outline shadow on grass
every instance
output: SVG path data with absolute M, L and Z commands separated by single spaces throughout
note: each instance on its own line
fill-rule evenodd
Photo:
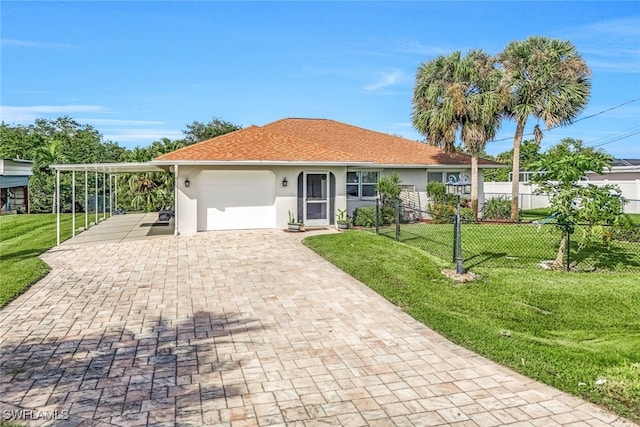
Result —
M 482 252 L 469 257 L 463 257 L 463 260 L 465 268 L 471 268 L 481 266 L 485 266 L 485 264 L 493 264 L 491 261 L 499 259 L 503 259 L 508 254 L 504 252 L 498 252 L 494 253 L 490 252 Z
M 193 317 L 179 320 L 145 319 L 140 332 L 108 326 L 104 334 L 67 337 L 47 335 L 46 339 L 37 336 L 17 337 L 13 342 L 8 338 L 0 348 L 0 410 L 7 411 L 31 410 L 54 412 L 68 416 L 70 420 L 87 425 L 100 421 L 120 425 L 132 423 L 179 422 L 181 415 L 203 411 L 202 402 L 222 401 L 218 407 L 225 407 L 224 399 L 248 393 L 240 370 L 245 360 L 238 356 L 235 346 L 251 340 L 246 333 L 264 328 L 257 320 L 235 315 L 223 315 L 207 312 L 196 312 Z
M 582 249 L 573 249 L 573 244 L 570 261 L 573 270 L 586 271 L 635 271 L 640 270 L 640 253 L 634 253 L 631 248 L 635 248 L 640 251 L 640 246 L 636 244 L 630 244 L 629 248 L 625 248 L 614 242 L 608 246 L 604 244 L 593 244 Z M 576 248 L 579 245 L 575 244 Z
M 10 251 L 7 252 L 0 257 L 0 261 L 10 261 L 14 262 L 32 258 L 36 257 L 47 251 L 49 247 L 42 247 L 40 248 L 35 248 L 26 250 Z

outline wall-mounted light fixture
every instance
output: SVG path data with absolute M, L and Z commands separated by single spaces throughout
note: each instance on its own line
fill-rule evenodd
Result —
M 282 186 L 285 187 L 287 187 L 288 183 L 288 181 L 286 177 L 284 177 L 282 182 Z
M 189 187 L 190 186 L 190 182 L 188 178 L 186 178 L 184 183 L 185 187 Z

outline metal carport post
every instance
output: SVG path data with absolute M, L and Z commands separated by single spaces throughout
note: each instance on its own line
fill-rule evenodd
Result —
M 73 184 L 72 197 L 72 213 L 75 219 L 75 171 L 83 171 L 85 174 L 85 229 L 89 227 L 88 220 L 88 172 L 95 172 L 95 211 L 96 219 L 95 224 L 99 224 L 98 215 L 98 172 L 103 173 L 103 215 L 106 219 L 106 174 L 154 172 L 161 172 L 170 173 L 170 171 L 155 165 L 145 162 L 138 162 L 136 163 L 98 163 L 76 164 L 56 164 L 48 166 L 56 171 L 55 181 L 56 225 L 56 244 L 60 246 L 60 215 L 61 211 L 60 200 L 60 172 L 69 171 L 73 172 L 72 177 Z M 75 220 L 72 220 L 74 230 L 73 234 L 75 235 Z M 117 176 L 116 178 L 116 193 L 117 191 Z M 116 195 L 116 206 L 117 204 L 117 193 Z M 173 190 L 177 192 L 177 187 Z

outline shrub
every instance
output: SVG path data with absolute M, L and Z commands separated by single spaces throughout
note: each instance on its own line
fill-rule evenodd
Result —
M 455 213 L 455 207 L 449 204 L 437 203 L 431 203 L 431 214 L 433 223 L 452 223 Z
M 465 207 L 461 208 L 460 216 L 462 221 L 476 221 L 476 218 L 473 209 L 470 207 Z
M 482 215 L 483 219 L 494 220 L 506 220 L 510 219 L 511 215 L 511 200 L 504 196 L 499 197 L 494 197 L 486 201 L 482 209 Z
M 454 195 L 446 193 L 446 187 L 444 183 L 439 182 L 435 181 L 428 182 L 426 189 L 428 197 L 430 198 L 433 204 L 442 204 L 455 205 L 456 201 L 456 197 Z
M 367 207 L 360 207 L 355 209 L 353 215 L 353 224 L 356 226 L 371 227 L 375 226 L 375 207 L 365 206 Z
M 370 227 L 375 227 L 375 216 L 376 210 L 375 206 L 366 206 L 357 208 L 354 210 L 353 219 L 353 223 L 355 226 Z M 388 206 L 384 206 L 380 208 L 380 225 L 387 225 L 395 222 L 395 208 Z
M 383 200 L 387 200 L 392 201 L 399 199 L 402 188 L 400 185 L 401 180 L 398 174 L 394 171 L 390 176 L 382 176 L 377 183 L 376 188 Z

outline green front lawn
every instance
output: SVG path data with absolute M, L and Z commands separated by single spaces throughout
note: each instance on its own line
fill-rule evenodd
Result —
M 611 410 L 634 420 L 640 420 L 640 281 L 637 273 L 565 273 L 542 270 L 536 267 L 504 268 L 473 268 L 482 279 L 461 286 L 442 275 L 441 270 L 452 264 L 414 247 L 363 231 L 351 231 L 345 233 L 314 236 L 305 239 L 305 244 L 425 324 L 457 343 L 533 378 L 607 407 Z M 604 385 L 596 385 L 597 379 L 607 379 Z
M 529 223 L 523 224 L 501 224 L 481 223 L 481 224 L 462 224 L 462 246 L 465 267 L 475 269 L 480 267 L 537 268 L 541 262 L 555 259 L 561 239 L 561 231 L 553 224 L 539 225 Z M 571 269 L 577 271 L 640 271 L 640 242 L 611 241 L 597 240 L 584 247 L 580 247 L 586 227 L 579 226 L 571 237 Z M 401 228 L 400 241 L 419 248 L 446 261 L 453 261 L 453 224 L 430 224 L 418 223 L 416 224 L 403 224 Z M 380 234 L 395 239 L 395 226 L 380 228 Z
M 48 266 L 37 256 L 56 245 L 56 216 L 52 214 L 31 214 L 29 215 L 4 215 L 0 217 L 0 308 L 5 305 L 42 277 L 48 272 Z M 71 237 L 71 214 L 61 214 L 61 241 Z M 76 214 L 76 226 L 84 225 L 84 214 Z

